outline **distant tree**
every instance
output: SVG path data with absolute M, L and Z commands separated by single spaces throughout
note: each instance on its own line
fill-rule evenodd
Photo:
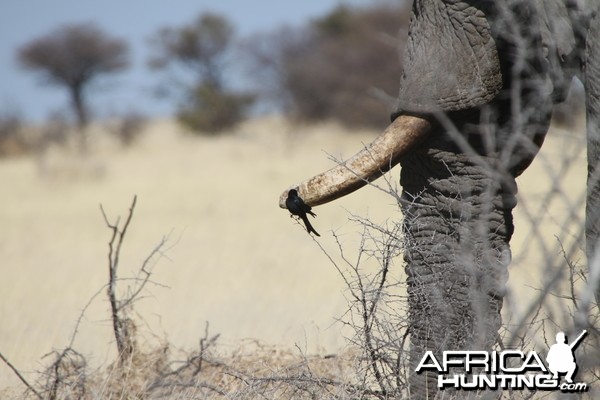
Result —
M 328 14 L 300 28 L 281 30 L 253 37 L 245 45 L 246 51 L 250 56 L 253 74 L 267 78 L 260 81 L 261 89 L 266 89 L 270 98 L 278 97 L 278 105 L 283 105 L 284 111 L 296 118 L 312 121 L 326 119 L 336 119 L 350 126 L 383 126 L 389 122 L 389 114 L 398 86 L 401 72 L 402 30 L 407 28 L 410 12 L 406 2 L 389 2 L 362 8 L 339 6 Z
M 85 138 L 84 129 L 89 121 L 88 105 L 86 100 L 87 90 L 92 82 L 100 76 L 122 71 L 128 64 L 128 47 L 123 40 L 111 37 L 94 25 L 86 24 L 76 24 L 63 26 L 43 36 L 29 42 L 19 49 L 18 58 L 23 66 L 33 71 L 40 73 L 46 83 L 61 86 L 68 90 L 71 103 L 81 135 L 81 142 L 85 149 Z
M 203 13 L 191 23 L 178 28 L 162 28 L 152 41 L 156 53 L 150 58 L 150 66 L 157 69 L 165 69 L 173 64 L 183 67 L 193 75 L 193 83 L 184 89 L 184 103 L 178 113 L 180 121 L 194 130 L 207 133 L 216 133 L 231 127 L 244 118 L 247 109 L 252 102 L 252 96 L 233 92 L 227 88 L 224 75 L 228 62 L 228 55 L 234 40 L 234 27 L 225 17 L 211 13 Z
M 254 98 L 250 95 L 229 92 L 208 82 L 204 82 L 194 87 L 194 90 L 188 93 L 188 100 L 186 104 L 180 108 L 178 115 L 181 122 L 185 125 L 200 132 L 209 133 L 217 133 L 226 130 L 245 118 L 248 106 L 252 104 Z
M 164 28 L 160 30 L 154 40 L 157 53 L 150 59 L 150 65 L 156 68 L 164 68 L 172 63 L 179 63 L 195 74 L 197 79 L 220 87 L 223 82 L 222 72 L 225 65 L 225 55 L 232 42 L 234 35 L 234 30 L 231 24 L 225 17 L 210 13 L 206 13 L 201 15 L 190 24 L 177 28 Z
M 288 60 L 297 59 L 301 60 L 304 55 L 310 54 L 312 44 L 310 39 L 311 33 L 307 27 L 296 27 L 284 26 L 271 31 L 257 33 L 244 39 L 241 46 L 245 66 L 248 74 L 254 84 L 254 89 L 257 94 L 257 100 L 266 108 L 289 114 L 293 114 L 295 106 L 294 94 L 290 91 L 286 82 L 289 76 L 288 65 Z

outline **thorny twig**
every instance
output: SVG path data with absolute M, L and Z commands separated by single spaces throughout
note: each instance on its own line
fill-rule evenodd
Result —
M 128 339 L 126 323 L 120 315 L 121 307 L 118 302 L 116 295 L 117 272 L 118 270 L 121 248 L 128 228 L 131 221 L 138 196 L 134 196 L 126 221 L 122 229 L 119 229 L 120 216 L 114 224 L 110 223 L 102 205 L 100 205 L 100 209 L 106 224 L 112 232 L 111 238 L 108 244 L 109 248 L 108 258 L 109 274 L 108 295 L 111 308 L 111 318 L 120 361 L 124 362 L 128 356 L 132 349 L 126 343 Z
M 28 390 L 35 394 L 38 399 L 42 400 L 43 398 L 29 383 L 22 375 L 18 370 L 17 368 L 13 366 L 5 356 L 1 353 L 0 354 L 0 358 L 26 386 Z

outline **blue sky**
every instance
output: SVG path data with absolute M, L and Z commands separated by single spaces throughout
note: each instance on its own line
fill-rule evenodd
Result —
M 267 31 L 286 24 L 299 25 L 311 18 L 321 16 L 339 4 L 364 5 L 375 0 L 307 0 L 297 1 L 269 0 L 180 0 L 176 1 L 106 0 L 101 1 L 77 0 L 3 0 L 0 4 L 0 110 L 17 109 L 26 118 L 41 121 L 52 111 L 66 111 L 67 101 L 65 93 L 58 87 L 42 85 L 36 75 L 21 68 L 16 60 L 15 53 L 19 46 L 64 24 L 94 22 L 102 29 L 114 36 L 122 37 L 129 42 L 131 51 L 131 66 L 129 70 L 104 81 L 98 87 L 99 93 L 94 95 L 93 107 L 100 116 L 122 113 L 128 110 L 136 110 L 149 114 L 168 115 L 172 110 L 172 101 L 156 99 L 152 94 L 152 89 L 165 77 L 148 70 L 146 62 L 149 52 L 146 40 L 160 28 L 166 26 L 179 26 L 190 21 L 203 11 L 213 11 L 226 15 L 236 27 L 238 35 L 243 36 L 256 32 Z

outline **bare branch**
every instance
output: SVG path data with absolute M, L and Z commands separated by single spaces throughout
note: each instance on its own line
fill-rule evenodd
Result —
M 0 351 L 0 358 L 13 372 L 30 391 L 35 394 L 38 399 L 42 400 L 43 398 L 29 383 L 15 367 L 9 361 Z
M 118 280 L 117 276 L 121 249 L 127 230 L 132 219 L 137 199 L 137 196 L 134 197 L 126 219 L 122 229 L 119 231 L 119 226 L 120 216 L 114 224 L 110 223 L 102 205 L 100 205 L 101 212 L 107 226 L 111 231 L 111 237 L 108 244 L 109 248 L 108 257 L 109 277 L 109 281 L 107 289 L 111 310 L 111 318 L 120 361 L 125 362 L 132 350 L 132 338 L 128 336 L 128 325 L 129 321 L 120 313 L 123 308 L 123 304 L 118 301 L 116 295 L 116 285 Z M 130 303 L 134 297 L 130 297 L 126 303 Z M 142 285 L 144 285 L 150 275 L 148 275 Z M 135 295 L 139 294 L 138 290 Z

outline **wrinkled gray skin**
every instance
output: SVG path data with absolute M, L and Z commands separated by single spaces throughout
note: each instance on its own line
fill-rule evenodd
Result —
M 592 257 L 599 234 L 600 186 L 594 174 L 600 154 L 598 133 L 600 110 L 600 17 L 592 17 L 599 1 L 552 0 L 536 1 L 465 1 L 415 0 L 404 61 L 404 68 L 396 116 L 406 113 L 434 120 L 434 130 L 424 144 L 401 160 L 402 207 L 405 217 L 406 253 L 410 312 L 411 356 L 412 372 L 427 348 L 439 355 L 443 349 L 489 349 L 496 343 L 501 321 L 500 314 L 511 255 L 509 242 L 514 229 L 512 216 L 517 188 L 515 179 L 532 161 L 548 129 L 553 105 L 564 100 L 574 73 L 584 82 L 587 99 L 589 176 L 586 234 L 588 255 Z M 411 377 L 411 398 L 432 398 L 436 392 L 437 374 Z

